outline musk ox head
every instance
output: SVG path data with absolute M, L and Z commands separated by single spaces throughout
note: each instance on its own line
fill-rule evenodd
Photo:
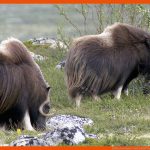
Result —
M 111 92 L 117 99 L 119 99 L 122 91 L 128 94 L 127 88 L 129 83 L 140 74 L 150 73 L 150 34 L 140 29 L 127 24 L 116 23 L 111 26 L 108 26 L 101 34 L 97 35 L 90 35 L 81 37 L 74 40 L 69 50 L 65 66 L 66 80 L 67 84 L 68 92 L 71 98 L 75 99 L 77 105 L 79 106 L 81 98 L 85 95 L 89 95 L 97 98 L 97 96 L 107 92 Z
M 30 130 L 34 130 L 33 126 L 37 129 L 45 129 L 45 120 L 48 113 L 50 109 L 50 104 L 49 95 L 50 87 L 46 82 L 38 65 L 34 61 L 24 44 L 20 41 L 11 37 L 9 40 L 3 41 L 0 45 L 0 125 L 6 125 L 6 127 L 17 127 L 22 125 L 24 129 Z

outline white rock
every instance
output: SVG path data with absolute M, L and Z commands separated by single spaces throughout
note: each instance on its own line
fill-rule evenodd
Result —
M 34 60 L 40 61 L 44 61 L 46 58 L 46 57 L 36 54 L 32 52 L 30 52 L 30 53 Z
M 67 49 L 67 46 L 61 41 L 48 38 L 40 37 L 42 38 L 36 38 L 28 40 L 31 41 L 33 45 L 43 45 L 48 44 L 51 46 L 49 47 L 55 49 L 58 48 L 62 48 Z

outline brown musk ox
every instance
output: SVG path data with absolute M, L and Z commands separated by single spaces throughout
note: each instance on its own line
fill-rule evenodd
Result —
M 145 31 L 141 29 L 127 24 L 120 23 L 116 23 L 107 27 L 101 34 L 95 35 L 89 35 L 77 38 L 73 42 L 68 53 L 66 62 L 65 67 L 66 79 L 68 92 L 70 97 L 75 100 L 77 106 L 80 106 L 80 101 L 84 95 L 93 96 L 93 98 L 97 99 L 98 95 L 109 92 L 113 94 L 115 98 L 120 99 L 121 93 L 122 91 L 128 94 L 127 88 L 129 83 L 140 74 L 150 73 L 150 34 Z
M 48 114 L 50 107 L 49 93 L 50 87 L 46 82 L 38 65 L 34 61 L 24 44 L 20 41 L 14 38 L 9 38 L 9 39 L 1 42 L 0 47 L 0 124 L 1 128 L 4 125 L 8 129 L 21 127 L 27 130 L 31 130 L 38 129 L 44 129 L 46 124 L 46 116 L 50 115 Z

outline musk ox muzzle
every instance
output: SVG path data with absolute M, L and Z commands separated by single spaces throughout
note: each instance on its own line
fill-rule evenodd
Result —
M 130 82 L 140 74 L 146 74 L 146 73 L 150 74 L 150 34 L 145 31 L 141 29 L 127 24 L 120 23 L 116 23 L 107 27 L 101 34 L 97 35 L 89 35 L 77 38 L 73 42 L 68 53 L 66 62 L 65 66 L 65 70 L 67 86 L 69 96 L 76 101 L 76 104 L 78 107 L 83 96 L 87 95 L 97 99 L 97 96 L 105 93 L 110 92 L 114 95 L 115 98 L 120 99 L 121 92 L 128 94 L 128 86 Z

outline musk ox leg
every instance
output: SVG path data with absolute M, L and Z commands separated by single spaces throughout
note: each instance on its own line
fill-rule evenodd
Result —
M 5 131 L 6 129 L 5 125 L 1 125 L 3 126 L 0 126 L 0 131 Z
M 96 95 L 92 95 L 93 100 L 98 101 L 101 99 L 101 98 Z
M 116 90 L 112 92 L 112 93 L 116 99 L 120 99 L 123 86 L 119 86 Z
M 123 92 L 127 97 L 129 94 L 129 92 L 127 86 L 124 90 L 123 88 Z
M 77 95 L 75 99 L 76 104 L 77 105 L 75 106 L 79 108 L 80 107 L 80 103 L 82 98 L 82 95 Z
M 128 88 L 129 83 L 135 78 L 138 76 L 139 72 L 135 69 L 135 71 L 134 69 L 128 77 L 123 86 L 122 92 L 127 96 L 129 95 Z
M 32 127 L 30 118 L 28 110 L 27 110 L 23 119 L 23 125 L 24 129 L 32 131 L 34 131 L 34 128 Z

